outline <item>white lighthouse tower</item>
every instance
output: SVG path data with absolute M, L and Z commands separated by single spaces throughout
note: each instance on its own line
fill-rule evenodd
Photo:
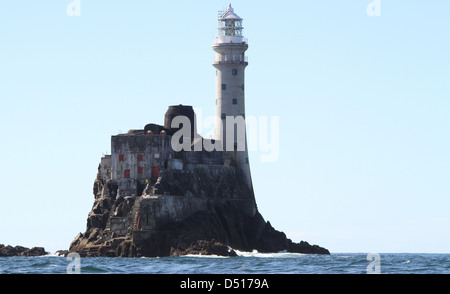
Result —
M 216 81 L 215 140 L 221 140 L 226 153 L 236 164 L 251 191 L 252 185 L 248 155 L 245 125 L 245 69 L 249 63 L 245 53 L 248 48 L 247 40 L 242 35 L 242 23 L 243 19 L 236 14 L 230 4 L 228 8 L 224 13 L 220 13 L 219 18 L 218 34 L 212 47 L 216 54 L 213 65 L 216 69 Z

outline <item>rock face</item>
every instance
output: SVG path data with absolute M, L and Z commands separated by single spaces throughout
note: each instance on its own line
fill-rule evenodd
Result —
M 0 244 L 0 257 L 24 256 L 30 257 L 47 255 L 48 254 L 43 247 L 38 247 L 28 248 L 20 246 L 17 246 L 13 247 L 9 245 L 6 246 L 2 244 Z
M 95 200 L 91 211 L 88 216 L 86 232 L 78 235 L 70 245 L 70 251 L 77 252 L 82 256 L 138 257 L 175 256 L 190 254 L 211 254 L 229 256 L 234 256 L 235 252 L 231 248 L 242 251 L 277 252 L 282 251 L 313 254 L 329 254 L 328 250 L 316 245 L 311 245 L 306 242 L 294 243 L 282 232 L 275 230 L 270 223 L 265 221 L 258 211 L 253 193 L 242 181 L 238 170 L 230 166 L 199 165 L 181 170 L 168 170 L 153 183 L 149 182 L 141 194 L 125 197 L 118 190 L 118 183 L 110 179 L 100 164 L 97 178 L 94 184 L 94 192 Z
M 199 240 L 191 246 L 184 250 L 176 249 L 172 249 L 170 253 L 171 256 L 181 256 L 190 254 L 199 255 L 210 255 L 227 256 L 234 257 L 238 255 L 232 248 L 214 240 L 208 241 L 203 240 Z

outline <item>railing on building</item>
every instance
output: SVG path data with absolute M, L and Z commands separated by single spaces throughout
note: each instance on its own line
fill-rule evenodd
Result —
M 214 58 L 213 63 L 248 63 L 248 56 L 240 55 L 216 55 Z
M 230 43 L 240 44 L 245 43 L 243 44 L 248 44 L 248 39 L 241 36 L 218 36 L 213 40 L 213 44 L 219 44 Z

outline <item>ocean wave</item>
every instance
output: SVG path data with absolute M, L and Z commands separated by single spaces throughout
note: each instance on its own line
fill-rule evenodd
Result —
M 234 250 L 237 254 L 238 256 L 247 257 L 271 258 L 285 258 L 300 257 L 305 255 L 306 254 L 298 253 L 293 253 L 285 251 L 282 251 L 274 253 L 261 253 L 256 250 L 254 250 L 251 252 L 244 251 Z
M 90 265 L 86 265 L 88 266 L 82 266 L 81 271 L 81 272 L 86 273 L 110 273 L 118 270 L 118 268 L 117 268 L 114 270 L 109 270 L 106 268 L 102 268 L 98 266 Z
M 210 255 L 194 254 L 186 254 L 188 255 L 183 255 L 183 257 L 192 257 L 209 258 L 229 258 L 229 256 Z
M 234 249 L 233 249 L 236 253 L 238 257 L 246 257 L 267 258 L 297 258 L 303 256 L 307 255 L 306 254 L 298 253 L 293 253 L 285 251 L 276 252 L 270 253 L 259 252 L 256 250 L 250 251 L 252 252 L 246 251 L 242 251 Z M 183 257 L 209 258 L 229 258 L 229 256 L 210 255 L 194 254 L 183 255 Z
M 367 272 L 367 268 L 370 263 L 366 258 L 366 254 L 357 253 L 333 254 L 329 256 L 301 254 L 284 252 L 270 253 L 263 253 L 255 250 L 250 252 L 235 250 L 239 257 L 232 258 L 210 255 L 191 255 L 183 257 L 137 258 L 116 258 L 88 257 L 80 260 L 80 266 L 81 273 L 93 274 L 116 273 L 125 273 L 192 274 L 215 273 L 220 274 L 235 273 L 272 274 L 306 273 L 329 274 L 359 274 Z M 450 274 L 450 254 L 383 254 L 381 258 L 381 273 L 404 274 L 416 273 L 425 274 Z M 48 256 L 44 257 L 18 257 L 0 257 L 0 274 L 12 273 L 17 274 L 50 274 L 54 273 L 65 274 L 72 261 L 64 258 Z
M 37 256 L 40 257 L 64 257 L 64 255 L 60 254 L 59 254 L 55 252 L 56 253 L 48 253 L 47 255 Z

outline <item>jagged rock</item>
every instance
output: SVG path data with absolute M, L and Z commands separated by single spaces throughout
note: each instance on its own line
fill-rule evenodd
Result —
M 115 255 L 119 257 L 135 257 L 138 255 L 137 250 L 137 248 L 134 243 L 130 240 L 127 240 L 120 243 L 115 250 Z
M 126 217 L 130 211 L 132 207 L 129 206 L 132 205 L 131 201 L 126 200 L 124 196 L 123 198 L 122 196 L 116 201 L 115 205 L 116 207 L 114 212 L 114 216 L 119 217 Z M 129 203 L 130 201 L 130 205 Z
M 9 245 L 6 246 L 2 244 L 0 244 L 0 257 L 22 256 L 26 256 L 30 257 L 35 256 L 41 256 L 49 254 L 47 253 L 43 247 L 32 247 L 31 249 L 21 246 L 17 246 L 13 247 Z
M 67 250 L 59 250 L 55 252 L 55 255 L 58 256 L 67 257 L 70 252 Z
M 0 244 L 0 256 L 3 257 L 16 256 L 17 254 L 17 250 L 13 247 L 9 245 L 5 246 L 2 244 Z
M 253 193 L 243 181 L 239 171 L 232 166 L 217 166 L 201 165 L 181 170 L 165 170 L 157 180 L 153 179 L 142 187 L 142 196 L 131 196 L 121 195 L 118 182 L 108 179 L 106 175 L 98 175 L 94 187 L 94 204 L 88 216 L 86 232 L 78 235 L 70 245 L 69 251 L 79 252 L 83 256 L 95 256 L 150 257 L 192 254 L 212 254 L 230 256 L 234 254 L 229 248 L 242 251 L 277 252 L 282 251 L 313 254 L 330 254 L 327 249 L 306 242 L 294 243 L 282 232 L 276 230 L 258 211 Z
M 290 242 L 288 247 L 288 251 L 291 252 L 295 253 L 314 254 L 324 254 L 329 255 L 330 253 L 328 250 L 317 245 L 311 245 L 307 242 L 306 241 L 302 241 L 299 243 L 294 243 Z
M 23 255 L 26 256 L 41 256 L 49 254 L 47 253 L 43 247 L 34 247 L 30 249 L 25 251 Z

